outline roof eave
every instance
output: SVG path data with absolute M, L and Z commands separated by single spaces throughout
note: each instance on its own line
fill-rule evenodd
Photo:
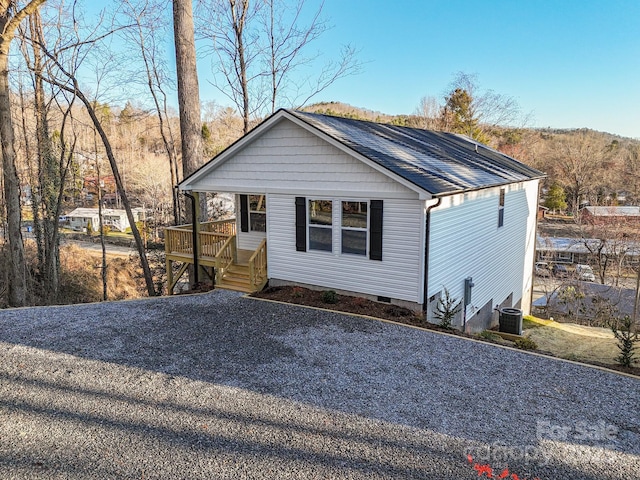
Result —
M 446 191 L 433 194 L 434 198 L 444 197 L 458 194 L 462 194 L 477 191 L 494 188 L 500 187 L 513 184 L 545 179 L 546 175 L 539 176 L 530 178 L 525 178 L 517 180 L 510 180 L 489 185 L 485 185 L 471 188 L 462 189 Z

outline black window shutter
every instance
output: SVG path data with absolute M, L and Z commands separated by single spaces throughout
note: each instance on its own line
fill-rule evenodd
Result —
M 383 226 L 383 200 L 370 200 L 370 235 L 369 256 L 371 260 L 382 260 L 382 248 Z
M 296 197 L 295 201 L 296 221 L 296 251 L 306 251 L 306 197 Z
M 240 220 L 241 232 L 249 232 L 249 210 L 248 195 L 240 195 Z

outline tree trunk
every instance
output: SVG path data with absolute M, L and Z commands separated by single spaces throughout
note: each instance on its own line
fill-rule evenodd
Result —
M 7 233 L 10 257 L 9 273 L 8 302 L 10 306 L 22 306 L 26 304 L 27 297 L 26 268 L 23 239 L 21 233 L 20 188 L 15 162 L 16 156 L 14 144 L 14 134 L 11 113 L 8 64 L 10 44 L 21 21 L 34 12 L 46 0 L 33 0 L 12 16 L 11 11 L 15 5 L 9 0 L 0 0 L 0 136 L 4 186 L 7 215 Z
M 24 151 L 29 179 L 31 190 L 31 207 L 33 219 L 33 233 L 37 248 L 38 268 L 41 272 L 44 267 L 44 249 L 41 220 L 39 196 L 39 182 L 37 173 L 40 167 L 39 165 L 33 165 L 33 161 L 31 147 L 30 134 L 27 128 L 25 112 L 26 110 L 23 87 L 20 83 L 19 90 L 22 130 L 25 151 Z
M 236 10 L 236 0 L 229 0 L 232 18 L 233 27 L 236 40 L 236 51 L 238 58 L 237 63 L 239 70 L 238 78 L 239 78 L 243 102 L 242 115 L 243 113 L 243 130 L 244 134 L 248 134 L 250 122 L 249 111 L 250 110 L 247 74 L 247 66 L 245 57 L 244 36 L 243 34 L 246 21 L 246 17 L 249 7 L 248 0 L 240 0 L 240 16 Z
M 21 226 L 20 185 L 15 163 L 16 155 L 14 147 L 14 136 L 9 93 L 8 54 L 0 50 L 0 137 L 2 145 L 2 162 L 6 207 L 7 229 L 7 237 L 9 248 L 9 271 L 8 304 L 14 307 L 26 305 L 27 296 L 26 271 L 26 265 Z
M 96 157 L 95 160 L 96 166 L 98 193 L 98 208 L 99 228 L 99 232 L 101 248 L 101 266 L 102 296 L 102 301 L 108 301 L 108 295 L 107 272 L 106 251 L 104 225 L 103 221 L 102 190 L 100 183 L 101 175 L 98 156 L 97 140 L 95 130 L 94 131 L 94 145 Z
M 59 247 L 59 239 L 57 226 L 58 220 L 58 206 L 62 172 L 57 160 L 54 155 L 52 142 L 49 133 L 48 119 L 42 75 L 42 64 L 40 46 L 44 41 L 39 12 L 35 12 L 30 18 L 29 27 L 33 38 L 37 38 L 39 42 L 33 42 L 32 46 L 34 58 L 34 97 L 36 124 L 36 133 L 39 162 L 39 191 L 41 198 L 43 229 L 44 260 L 41 269 L 44 293 L 47 303 L 53 303 L 57 297 L 59 286 L 59 270 L 60 266 Z
M 202 162 L 202 124 L 200 116 L 200 110 L 199 89 L 197 73 L 192 4 L 192 0 L 173 0 L 173 8 L 174 30 L 178 87 L 178 94 L 182 148 L 183 176 L 186 177 L 195 171 Z
M 195 38 L 192 5 L 192 0 L 173 0 L 174 37 L 175 43 L 178 93 L 180 120 L 182 158 L 184 179 L 197 169 L 202 162 L 202 126 L 200 109 L 199 90 L 196 61 Z M 192 228 L 198 230 L 200 218 L 192 218 L 191 208 L 185 208 L 185 216 L 192 224 Z M 195 279 L 193 268 L 189 268 L 189 284 L 194 287 Z M 196 249 L 194 244 L 194 257 Z

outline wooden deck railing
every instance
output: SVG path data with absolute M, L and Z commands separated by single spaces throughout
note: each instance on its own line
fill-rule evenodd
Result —
M 200 244 L 200 256 L 215 257 L 223 243 L 231 236 L 235 235 L 236 231 L 236 224 L 235 219 L 225 220 L 201 223 L 198 240 Z M 165 228 L 165 250 L 168 254 L 189 255 L 193 256 L 192 224 L 189 224 Z
M 192 231 L 178 227 L 170 227 L 165 230 L 165 251 L 168 253 L 193 255 L 193 248 Z
M 201 266 L 215 269 L 215 284 L 223 284 L 223 276 L 227 273 L 231 266 L 238 263 L 238 256 L 235 219 L 201 224 L 197 239 L 198 247 L 197 257 Z M 175 227 L 170 227 L 165 230 L 165 245 L 169 291 L 172 292 L 179 278 L 193 261 L 193 234 L 192 225 L 182 225 Z M 248 261 L 249 277 L 249 287 L 254 291 L 260 290 L 267 284 L 267 256 L 266 239 L 263 239 L 259 246 L 251 255 Z M 173 274 L 173 262 L 183 263 L 176 275 Z M 233 281 L 238 282 L 238 272 L 232 270 L 236 276 L 230 274 Z M 246 278 L 246 269 L 239 278 Z M 246 256 L 242 255 L 243 265 Z M 243 255 L 250 253 L 242 250 Z
M 236 219 L 229 219 L 227 220 L 223 220 L 208 222 L 201 223 L 201 231 L 205 232 L 214 233 L 227 236 L 236 234 Z
M 251 287 L 255 290 L 260 290 L 265 284 L 267 280 L 267 260 L 266 239 L 263 239 L 259 246 L 250 258 L 248 262 Z

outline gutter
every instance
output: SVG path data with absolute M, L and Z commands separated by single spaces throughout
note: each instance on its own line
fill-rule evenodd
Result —
M 425 231 L 425 243 L 424 266 L 423 293 L 423 311 L 426 315 L 428 304 L 427 305 L 428 283 L 429 260 L 430 244 L 430 232 L 431 214 L 431 210 L 437 207 L 441 204 L 442 197 L 437 197 L 436 203 L 428 206 L 426 210 Z
M 537 193 L 535 213 L 534 237 L 533 254 L 533 260 L 531 270 L 531 289 L 529 297 L 529 301 L 530 309 L 529 314 L 531 315 L 533 312 L 534 291 L 535 271 L 535 265 L 537 261 L 538 245 L 537 246 L 538 226 L 539 221 L 538 219 L 538 215 L 540 204 L 540 196 L 542 188 L 542 178 L 538 185 L 538 189 Z

